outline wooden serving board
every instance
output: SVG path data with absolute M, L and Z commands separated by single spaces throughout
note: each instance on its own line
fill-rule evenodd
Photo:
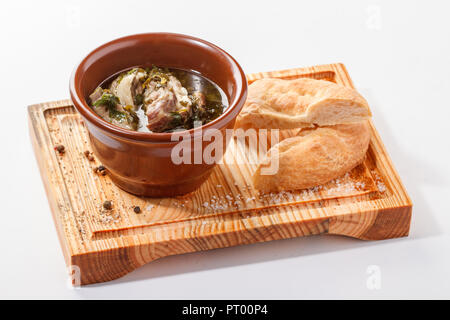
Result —
M 252 151 L 237 140 L 232 140 L 222 163 L 216 166 L 210 178 L 196 191 L 183 197 L 169 198 L 148 198 L 138 197 L 121 190 L 112 183 L 109 177 L 96 174 L 93 169 L 100 164 L 97 160 L 89 161 L 83 152 L 91 149 L 86 127 L 69 100 L 32 105 L 28 108 L 31 136 L 42 177 L 67 265 L 77 267 L 82 285 L 112 280 L 122 276 L 144 264 L 164 256 L 265 241 L 319 234 L 336 234 L 369 240 L 375 240 L 407 236 L 409 231 L 412 207 L 411 201 L 372 123 L 372 138 L 365 162 L 345 175 L 324 185 L 305 190 L 265 194 L 253 189 L 250 178 L 255 168 Z M 247 75 L 249 83 L 265 77 L 289 79 L 309 77 L 331 81 L 350 87 L 354 86 L 343 64 L 326 65 Z M 107 211 L 102 208 L 104 200 L 113 200 L 113 210 Z M 61 156 L 54 149 L 54 145 L 63 144 L 67 151 Z M 142 209 L 138 215 L 133 209 L 136 205 Z

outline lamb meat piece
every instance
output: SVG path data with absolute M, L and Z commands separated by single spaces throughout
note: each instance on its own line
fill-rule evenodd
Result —
M 92 103 L 92 107 L 97 114 L 102 118 L 107 121 L 111 123 L 126 129 L 135 130 L 137 126 L 138 122 L 138 117 L 134 111 L 132 106 L 125 106 L 120 104 L 118 97 L 107 91 L 100 88 L 95 90 L 90 97 L 91 100 L 96 100 Z M 101 91 L 102 95 L 98 97 Z
M 102 118 L 108 122 L 123 128 L 131 130 L 136 130 L 137 124 L 137 119 L 133 118 L 131 114 L 123 109 L 123 106 L 117 105 L 115 110 L 117 111 L 116 117 L 112 116 L 111 109 L 105 105 L 93 106 L 94 111 Z
M 172 112 L 174 112 L 176 108 L 176 98 L 174 94 L 170 91 L 164 88 L 160 88 L 154 93 L 159 96 L 147 107 L 148 129 L 154 132 L 161 132 L 170 129 L 173 118 Z
M 95 90 L 89 97 L 91 104 L 92 104 L 98 100 L 99 99 L 100 99 L 103 93 L 103 89 L 101 87 L 97 87 Z
M 116 95 L 119 99 L 121 104 L 136 107 L 135 101 L 137 95 L 143 94 L 142 81 L 146 76 L 146 73 L 137 69 L 133 72 L 129 72 L 124 75 L 120 76 L 111 83 L 110 88 L 111 92 Z
M 151 81 L 148 85 L 144 93 L 144 102 L 147 107 L 148 129 L 154 132 L 161 132 L 172 129 L 185 123 L 189 116 L 191 111 L 192 102 L 188 95 L 186 88 L 184 88 L 176 77 L 169 75 L 169 81 L 163 85 L 157 81 Z
M 167 85 L 167 87 L 171 90 L 172 90 L 176 97 L 177 101 L 178 109 L 184 109 L 182 108 L 188 109 L 192 106 L 192 102 L 189 98 L 187 89 L 182 86 L 180 81 L 175 77 L 173 76 L 169 76 L 169 81 Z

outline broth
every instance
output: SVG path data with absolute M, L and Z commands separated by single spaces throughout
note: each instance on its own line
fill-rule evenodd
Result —
M 192 129 L 195 125 L 203 125 L 219 117 L 228 106 L 227 98 L 222 89 L 210 80 L 204 77 L 197 72 L 172 68 L 163 68 L 154 66 L 150 68 L 132 68 L 115 74 L 109 77 L 100 84 L 90 96 L 90 105 L 95 112 L 106 121 L 126 129 L 143 132 L 169 132 Z

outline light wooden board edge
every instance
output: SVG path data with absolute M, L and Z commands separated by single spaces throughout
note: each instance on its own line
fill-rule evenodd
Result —
M 331 217 L 315 219 L 307 219 L 294 215 L 286 215 L 281 219 L 270 214 L 266 215 L 262 211 L 260 217 L 256 216 L 247 217 L 239 213 L 226 221 L 210 222 L 205 226 L 192 223 L 180 228 L 167 228 L 167 232 L 152 234 L 141 234 L 111 239 L 104 239 L 86 242 L 81 244 L 69 234 L 70 230 L 65 229 L 60 219 L 65 219 L 70 229 L 75 227 L 66 213 L 70 205 L 69 196 L 57 185 L 64 182 L 63 176 L 51 182 L 48 177 L 59 168 L 56 158 L 49 162 L 43 161 L 42 153 L 53 154 L 47 135 L 37 127 L 37 123 L 43 120 L 45 109 L 71 105 L 70 99 L 29 106 L 29 124 L 32 141 L 59 238 L 67 265 L 77 265 L 81 272 L 81 284 L 97 283 L 116 279 L 149 262 L 165 256 L 259 242 L 319 234 L 334 234 L 348 236 L 366 240 L 377 240 L 408 236 L 412 209 L 412 203 L 395 169 L 375 128 L 371 122 L 373 135 L 371 146 L 375 151 L 378 165 L 393 192 L 389 197 L 366 202 L 366 209 L 362 211 L 359 206 L 331 207 L 335 214 Z M 353 87 L 353 84 L 343 64 L 326 65 L 249 75 L 249 79 L 256 79 L 262 76 L 291 73 L 313 74 L 323 72 L 333 72 L 338 83 Z M 323 210 L 319 207 L 311 206 L 308 211 Z

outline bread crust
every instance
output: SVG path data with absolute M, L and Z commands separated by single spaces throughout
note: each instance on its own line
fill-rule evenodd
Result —
M 235 128 L 276 129 L 287 129 L 312 127 L 315 125 L 324 126 L 363 121 L 372 116 L 367 102 L 356 90 L 338 85 L 328 81 L 305 78 L 293 80 L 271 79 L 267 78 L 255 81 L 249 86 L 247 102 L 236 120 Z
M 266 155 L 263 164 L 259 164 L 253 176 L 253 183 L 256 188 L 262 191 L 277 191 L 309 188 L 318 185 L 323 184 L 348 172 L 363 161 L 370 142 L 370 130 L 368 121 L 363 121 L 358 123 L 329 126 L 301 130 L 297 136 L 286 139 L 272 147 Z M 278 161 L 278 173 L 271 175 L 261 175 L 261 169 L 269 165 L 269 161 Z

